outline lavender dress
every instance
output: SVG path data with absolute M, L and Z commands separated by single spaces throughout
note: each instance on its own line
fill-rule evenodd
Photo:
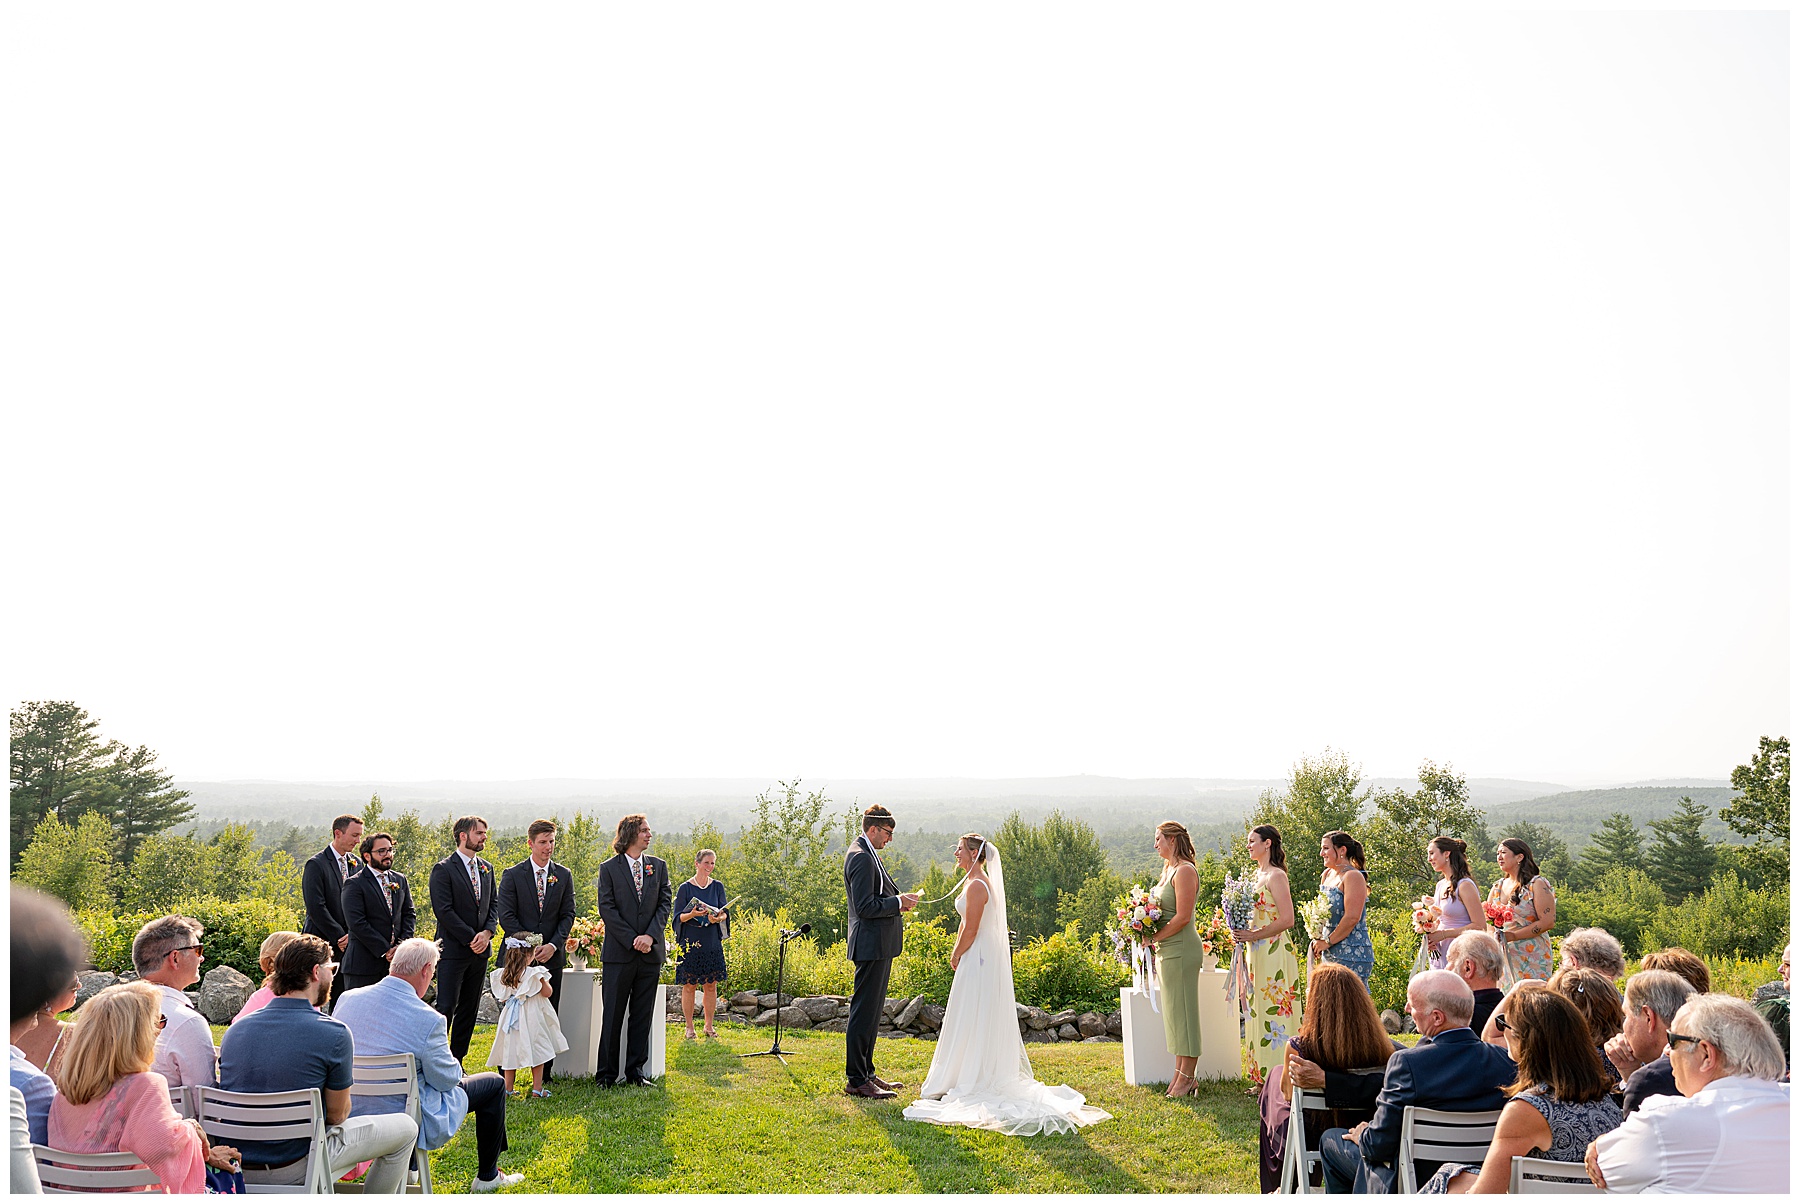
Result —
M 1441 878 L 1436 894 L 1441 910 L 1441 916 L 1436 930 L 1450 930 L 1466 928 L 1474 922 L 1457 892 L 1460 882 L 1453 887 Z M 1430 952 L 1430 963 L 1433 969 L 1445 969 L 1447 960 L 1446 955 L 1449 942 Z M 1473 879 L 1465 878 L 1460 880 L 1474 885 Z M 1485 926 L 1485 912 L 1482 920 Z

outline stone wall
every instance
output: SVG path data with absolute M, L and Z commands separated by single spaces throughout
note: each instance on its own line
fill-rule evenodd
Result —
M 782 1028 L 842 1033 L 846 1030 L 850 1008 L 848 996 L 797 996 L 745 991 L 731 996 L 720 1010 L 720 1021 L 770 1027 L 779 1015 Z M 1039 1007 L 1015 1004 L 1021 1038 L 1030 1044 L 1063 1041 L 1107 1042 L 1121 1039 L 1122 1023 L 1121 1013 L 1078 1012 L 1070 1008 L 1053 1013 Z M 920 996 L 887 998 L 877 1036 L 914 1038 L 936 1041 L 946 1010 Z M 679 987 L 668 986 L 668 1019 L 680 1020 Z

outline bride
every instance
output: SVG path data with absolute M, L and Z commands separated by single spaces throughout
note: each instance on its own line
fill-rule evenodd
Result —
M 902 1113 L 911 1120 L 988 1129 L 1019 1136 L 1065 1132 L 1111 1118 L 1107 1112 L 1087 1105 L 1083 1095 L 1066 1086 L 1048 1086 L 1035 1080 L 1019 1031 L 1011 971 L 1004 879 L 998 851 L 982 837 L 973 833 L 958 840 L 955 860 L 968 876 L 955 905 L 963 921 L 950 961 L 955 974 L 940 1035 L 919 1100 Z

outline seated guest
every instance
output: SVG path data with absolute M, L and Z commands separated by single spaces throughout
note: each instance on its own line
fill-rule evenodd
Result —
M 1621 1032 L 1608 1042 L 1606 1053 L 1623 1077 L 1623 1111 L 1628 1118 L 1648 1096 L 1678 1094 L 1667 1049 L 1669 1028 L 1676 1013 L 1696 992 L 1687 980 L 1667 970 L 1642 970 L 1627 981 L 1624 1015 Z
M 272 987 L 274 958 L 279 949 L 300 934 L 292 931 L 275 931 L 264 939 L 259 948 L 259 966 L 264 976 L 262 984 L 246 1001 L 233 1018 L 231 1024 L 259 1010 L 275 997 Z
M 398 945 L 390 962 L 388 976 L 375 985 L 344 991 L 333 1016 L 349 1028 L 359 1055 L 412 1053 L 419 1065 L 420 1149 L 439 1149 L 453 1136 L 471 1111 L 476 1117 L 478 1168 L 471 1190 L 482 1193 L 523 1182 L 523 1174 L 502 1174 L 497 1167 L 499 1154 L 506 1149 L 506 1095 L 501 1077 L 491 1072 L 465 1076 L 448 1043 L 444 1016 L 423 1000 L 440 960 L 436 944 L 424 938 L 411 938 Z M 351 1108 L 352 1116 L 399 1112 L 405 1105 L 403 1096 L 358 1096 Z
M 1778 969 L 1780 980 L 1758 987 L 1752 999 L 1752 1005 L 1774 1031 L 1783 1051 L 1784 1057 L 1790 1057 L 1789 1034 L 1789 1000 L 1790 948 L 1784 948 Z
M 1624 976 L 1625 971 L 1623 951 L 1619 941 L 1602 928 L 1574 928 L 1561 943 L 1562 968 L 1585 968 L 1599 971 L 1612 981 Z
M 10 1086 L 19 1096 L 15 1100 L 11 1191 L 35 1194 L 41 1191 L 29 1145 L 46 1143 L 49 1110 L 56 1091 L 51 1077 L 21 1047 L 48 1007 L 53 1007 L 88 957 L 87 945 L 60 902 L 28 888 L 13 888 L 10 893 L 11 943 L 10 983 L 11 987 Z
M 143 927 L 133 941 L 132 959 L 140 979 L 159 987 L 164 1025 L 158 1038 L 154 1069 L 173 1086 L 215 1085 L 217 1056 L 208 1021 L 191 1004 L 184 990 L 199 980 L 203 957 L 202 926 L 197 920 L 172 914 L 152 921 Z
M 54 1075 L 55 1067 L 71 1025 L 59 1019 L 59 1015 L 72 1009 L 80 986 L 79 982 L 72 973 L 67 983 L 52 999 L 41 1006 L 36 1013 L 36 1024 L 21 1034 L 15 1044 L 27 1061 L 48 1074 Z
M 1424 1194 L 1468 1193 L 1501 1194 L 1508 1192 L 1513 1156 L 1528 1156 L 1570 1163 L 1571 1178 L 1580 1180 L 1582 1159 L 1591 1140 L 1622 1125 L 1624 1116 L 1609 1096 L 1612 1086 L 1577 1007 L 1551 986 L 1518 987 L 1508 999 L 1503 1031 L 1518 1069 L 1518 1079 L 1504 1091 L 1511 1101 L 1505 1105 L 1484 1161 L 1479 1165 L 1445 1163 L 1421 1189 Z M 1609 981 L 1602 979 L 1607 994 L 1614 994 Z
M 1404 1109 L 1411 1105 L 1450 1111 L 1498 1110 L 1506 1101 L 1502 1089 L 1516 1080 L 1518 1070 L 1506 1052 L 1481 1042 L 1469 1027 L 1473 1009 L 1473 995 L 1465 980 L 1446 970 L 1432 970 L 1413 976 L 1407 990 L 1408 1007 L 1422 1036 L 1417 1046 L 1394 1053 L 1389 1061 L 1373 1119 L 1348 1130 L 1334 1128 L 1323 1134 L 1320 1147 L 1328 1192 L 1384 1192 L 1392 1190 Z M 1420 1160 L 1415 1169 L 1421 1180 L 1437 1171 L 1437 1162 Z
M 354 1047 L 348 1028 L 317 1010 L 329 996 L 334 970 L 329 946 L 319 937 L 304 934 L 283 946 L 274 957 L 274 998 L 265 1007 L 233 1024 L 224 1036 L 220 1058 L 220 1086 L 231 1091 L 257 1093 L 320 1089 L 328 1128 L 325 1137 L 326 1156 L 332 1180 L 366 1160 L 373 1160 L 364 1187 L 365 1193 L 404 1193 L 418 1127 L 410 1117 L 400 1114 L 350 1117 Z M 309 1141 L 300 1139 L 242 1143 L 246 1183 L 292 1185 L 305 1181 Z
M 60 1093 L 51 1105 L 47 1145 L 74 1153 L 131 1153 L 159 1177 L 168 1193 L 197 1194 L 205 1191 L 207 1164 L 228 1170 L 239 1152 L 229 1146 L 211 1146 L 195 1121 L 181 1118 L 172 1107 L 167 1080 L 151 1069 L 163 1004 L 157 988 L 139 981 L 109 987 L 85 1002 L 60 1067 Z
M 1604 1051 L 1605 1044 L 1621 1031 L 1624 1015 L 1623 1005 L 1614 981 L 1600 972 L 1584 968 L 1565 968 L 1554 973 L 1547 986 L 1568 1000 L 1582 1016 L 1610 1084 L 1608 1091 L 1619 1091 L 1622 1077 Z
M 1670 947 L 1646 954 L 1640 963 L 1640 970 L 1654 969 L 1672 971 L 1687 980 L 1698 994 L 1707 994 L 1711 991 L 1710 971 L 1705 962 L 1692 952 L 1680 947 Z
M 1593 1185 L 1607 1191 L 1670 1193 L 1787 1193 L 1789 1189 L 1789 1107 L 1787 1086 L 1777 1081 L 1787 1070 L 1774 1034 L 1749 1003 L 1723 994 L 1695 995 L 1678 1011 L 1669 1034 L 1670 1058 L 1681 1095 L 1649 1097 L 1619 1128 L 1594 1140 L 1584 1160 Z
M 1474 1000 L 1474 1010 L 1470 1026 L 1477 1034 L 1481 1034 L 1494 1010 L 1505 997 L 1505 992 L 1498 986 L 1505 969 L 1505 952 L 1499 940 L 1483 930 L 1464 933 L 1452 941 L 1447 951 L 1445 968 L 1457 974 L 1470 986 Z
M 1403 1047 L 1387 1035 L 1362 980 L 1352 969 L 1330 963 L 1319 963 L 1311 972 L 1301 1030 L 1289 1043 L 1283 1064 L 1272 1070 L 1261 1089 L 1261 1183 L 1264 1193 L 1278 1191 L 1288 1134 L 1289 1102 L 1295 1086 L 1322 1090 L 1332 1111 L 1307 1115 L 1309 1142 L 1316 1142 L 1321 1131 L 1334 1127 L 1345 1127 L 1370 1118 L 1390 1055 Z

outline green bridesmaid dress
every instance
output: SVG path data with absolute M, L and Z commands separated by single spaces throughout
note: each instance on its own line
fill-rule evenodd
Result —
M 1160 996 L 1158 1001 L 1164 1023 L 1166 1044 L 1170 1054 L 1197 1058 L 1201 1053 L 1201 1035 L 1199 1011 L 1199 994 L 1203 952 L 1201 939 L 1191 919 L 1188 925 L 1157 944 L 1157 971 Z M 1171 874 L 1166 873 L 1152 893 L 1165 915 L 1173 915 L 1178 907 Z

